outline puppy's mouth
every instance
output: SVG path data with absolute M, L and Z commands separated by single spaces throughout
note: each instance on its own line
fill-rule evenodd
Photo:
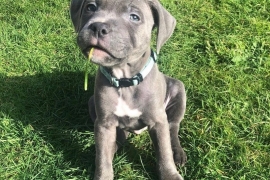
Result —
M 84 55 L 88 58 L 89 58 L 89 54 L 91 49 L 93 48 L 93 55 L 91 56 L 96 56 L 98 58 L 109 58 L 107 57 L 116 58 L 111 53 L 104 49 L 96 46 L 90 46 L 88 47 L 82 51 Z
M 116 65 L 122 62 L 123 60 L 123 58 L 119 57 L 117 57 L 113 55 L 108 51 L 99 47 L 95 46 L 91 46 L 82 51 L 84 52 L 83 53 L 92 63 L 106 67 L 111 67 Z M 91 57 L 89 57 L 90 51 L 92 51 Z

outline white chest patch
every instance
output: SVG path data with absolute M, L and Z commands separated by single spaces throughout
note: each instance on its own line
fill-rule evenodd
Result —
M 131 118 L 135 118 L 140 116 L 143 113 L 141 112 L 137 109 L 130 109 L 130 108 L 126 103 L 120 96 L 118 99 L 118 103 L 116 107 L 116 110 L 114 112 L 115 115 L 119 117 L 122 117 L 127 116 Z

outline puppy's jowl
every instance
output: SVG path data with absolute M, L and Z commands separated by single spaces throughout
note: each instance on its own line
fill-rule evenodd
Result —
M 152 52 L 150 48 L 151 34 L 153 29 L 157 27 L 157 32 L 156 49 L 158 54 L 163 45 L 171 35 L 175 27 L 176 22 L 174 18 L 163 8 L 158 0 L 71 0 L 71 16 L 75 29 L 78 33 L 77 41 L 78 45 L 87 58 L 91 49 L 93 49 L 91 61 L 99 66 L 95 82 L 95 89 L 94 96 L 89 99 L 89 108 L 91 117 L 95 124 L 96 161 L 95 180 L 112 180 L 114 176 L 112 162 L 114 154 L 120 144 L 124 142 L 130 132 L 140 134 L 144 129 L 148 131 L 153 142 L 157 158 L 157 167 L 160 179 L 165 180 L 179 180 L 183 179 L 177 170 L 175 164 L 185 165 L 186 159 L 186 155 L 182 148 L 178 137 L 179 125 L 184 115 L 186 104 L 186 96 L 183 83 L 175 79 L 173 79 L 163 74 L 158 70 L 156 53 Z

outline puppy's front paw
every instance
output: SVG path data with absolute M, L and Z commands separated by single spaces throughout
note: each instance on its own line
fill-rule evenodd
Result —
M 180 147 L 178 148 L 173 148 L 173 155 L 174 161 L 176 165 L 184 166 L 187 160 L 187 158 L 186 154 L 182 148 Z

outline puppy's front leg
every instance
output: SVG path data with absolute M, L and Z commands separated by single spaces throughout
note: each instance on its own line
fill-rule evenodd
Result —
M 149 133 L 153 142 L 155 149 L 157 158 L 157 162 L 158 170 L 160 174 L 160 176 L 159 176 L 161 180 L 183 180 L 182 176 L 179 174 L 174 163 L 173 156 L 170 139 L 169 125 L 167 120 L 166 119 L 166 115 L 164 112 L 164 115 L 159 115 L 158 119 L 156 119 L 155 124 L 149 131 Z
M 116 126 L 106 123 L 107 124 L 101 123 L 100 122 L 98 118 L 95 123 L 95 131 L 96 161 L 95 159 L 96 167 L 94 180 L 113 180 L 113 168 L 112 163 L 114 154 L 116 150 Z

